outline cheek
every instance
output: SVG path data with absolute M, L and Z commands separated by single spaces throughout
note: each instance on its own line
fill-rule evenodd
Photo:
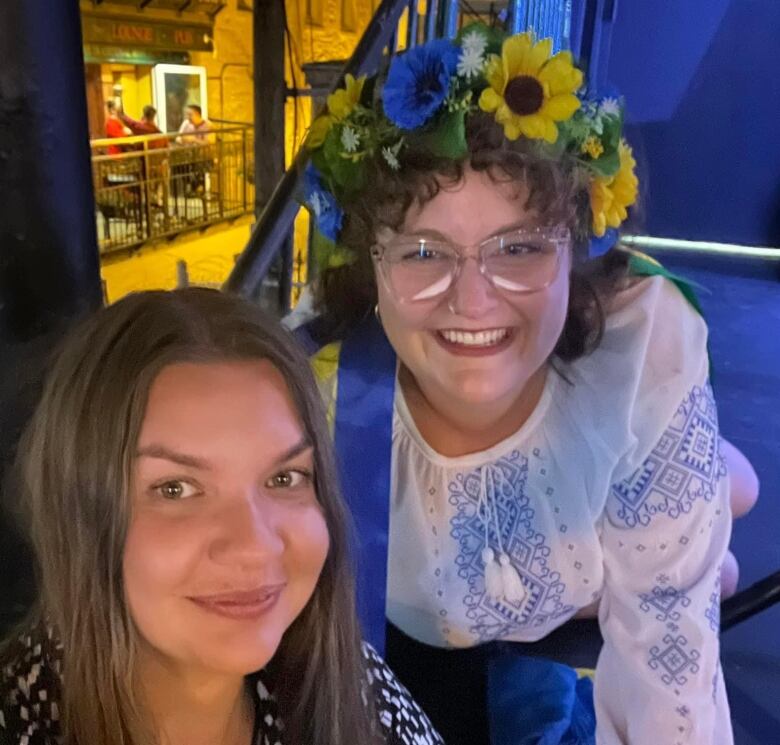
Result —
M 288 517 L 286 526 L 287 540 L 286 561 L 288 573 L 300 584 L 302 590 L 312 594 L 327 557 L 330 544 L 330 538 L 325 518 L 319 506 L 310 506 L 304 512 L 294 511 Z
M 568 308 L 569 283 L 567 276 L 555 283 L 543 292 L 534 296 L 532 303 L 517 309 L 525 318 L 528 324 L 530 341 L 532 345 L 545 360 L 551 354 L 556 345 L 564 326 Z
M 428 303 L 424 303 L 411 306 L 401 306 L 393 299 L 379 281 L 378 292 L 380 321 L 391 344 L 404 364 L 411 369 L 415 368 L 414 360 L 424 354 L 424 344 L 427 332 L 427 326 L 435 306 Z
M 177 595 L 179 590 L 183 591 L 188 581 L 192 576 L 202 550 L 197 537 L 202 532 L 187 524 L 172 524 L 141 515 L 132 520 L 126 540 L 123 563 L 125 587 L 131 609 L 142 613 L 149 603 L 161 602 L 164 598 Z

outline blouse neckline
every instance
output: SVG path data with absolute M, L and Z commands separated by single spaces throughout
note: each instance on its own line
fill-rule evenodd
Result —
M 514 432 L 494 445 L 484 450 L 453 457 L 443 455 L 434 449 L 424 438 L 418 428 L 408 407 L 396 368 L 394 407 L 399 422 L 418 449 L 429 462 L 445 468 L 456 468 L 460 469 L 471 468 L 499 458 L 508 450 L 525 439 L 538 428 L 549 408 L 555 391 L 559 384 L 557 372 L 550 366 L 540 398 L 527 420 Z

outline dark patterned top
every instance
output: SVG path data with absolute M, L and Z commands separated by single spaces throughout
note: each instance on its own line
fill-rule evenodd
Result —
M 58 704 L 61 681 L 62 651 L 50 632 L 38 629 L 18 636 L 4 657 L 10 661 L 0 671 L 0 745 L 58 745 L 62 742 Z M 371 646 L 363 644 L 368 689 L 373 694 L 379 729 L 388 745 L 443 745 L 443 741 L 426 716 L 412 699 L 410 695 Z M 254 745 L 286 745 L 275 699 L 265 677 L 261 673 L 251 677 L 256 706 L 256 716 Z

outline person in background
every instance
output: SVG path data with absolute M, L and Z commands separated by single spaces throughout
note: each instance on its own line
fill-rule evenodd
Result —
M 119 117 L 124 125 L 135 135 L 148 135 L 162 133 L 156 123 L 157 110 L 151 105 L 147 105 L 143 108 L 141 120 L 133 119 L 122 111 L 119 112 Z M 148 142 L 148 149 L 159 149 L 168 147 L 168 140 L 165 138 L 156 138 Z
M 170 166 L 167 152 L 158 152 L 150 154 L 142 160 L 141 165 L 145 172 L 148 164 L 148 174 L 144 176 L 144 180 L 148 179 L 149 191 L 152 203 L 156 207 L 166 209 Z M 134 135 L 149 135 L 162 133 L 156 123 L 157 110 L 152 106 L 147 104 L 142 110 L 142 120 L 135 120 L 120 110 L 119 115 L 123 124 L 129 128 Z M 164 137 L 146 140 L 146 149 L 151 150 L 167 150 L 170 141 Z M 140 150 L 144 150 L 144 143 L 140 143 L 136 146 Z
M 174 185 L 175 189 L 181 182 L 185 185 L 186 194 L 203 198 L 206 192 L 211 190 L 208 176 L 214 171 L 216 157 L 213 137 L 208 134 L 212 126 L 210 122 L 202 116 L 202 108 L 196 104 L 189 104 L 186 108 L 186 118 L 179 129 L 179 135 L 176 139 L 177 144 L 189 146 L 191 149 L 186 156 L 186 160 L 174 169 Z
M 202 110 L 200 106 L 196 104 L 191 104 L 186 107 L 186 117 L 179 130 L 180 137 L 176 138 L 179 144 L 207 142 L 207 133 L 211 128 L 211 123 L 202 116 Z
M 360 642 L 347 547 L 347 516 L 339 495 L 324 410 L 306 359 L 290 336 L 249 302 L 208 289 L 136 293 L 93 315 L 71 333 L 53 365 L 36 412 L 21 443 L 14 493 L 27 525 L 39 568 L 40 600 L 30 619 L 0 647 L 0 742 L 15 745 L 299 745 L 383 745 L 443 745 L 440 737 L 371 647 Z
M 105 133 L 107 138 L 120 138 L 132 135 L 132 131 L 121 122 L 120 115 L 120 111 L 115 100 L 109 99 L 106 104 L 107 116 L 105 124 Z M 109 145 L 106 150 L 107 154 L 114 155 L 122 153 L 124 149 L 119 145 Z

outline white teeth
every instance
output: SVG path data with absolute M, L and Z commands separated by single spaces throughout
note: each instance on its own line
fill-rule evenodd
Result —
M 509 333 L 507 329 L 493 329 L 493 330 L 474 332 L 464 331 L 444 330 L 440 331 L 443 338 L 447 341 L 451 343 L 467 346 L 483 347 L 496 345 L 507 337 Z

